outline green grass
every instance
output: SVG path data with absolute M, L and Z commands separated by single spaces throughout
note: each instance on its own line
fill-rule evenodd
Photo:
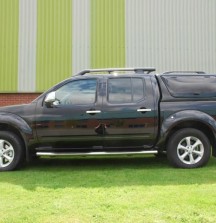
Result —
M 42 159 L 27 166 L 20 171 L 12 172 L 4 172 L 0 173 L 0 223 L 23 223 L 27 222 L 42 223 L 60 222 L 62 223 L 73 222 L 77 223 L 82 222 L 138 223 L 141 222 L 148 223 L 152 222 L 159 223 L 168 222 L 172 223 L 179 222 L 188 222 L 207 223 L 216 221 L 216 159 L 212 158 L 207 166 L 203 168 L 188 170 L 171 168 L 166 160 L 150 156 L 142 158 L 114 158 L 110 159 L 106 158 L 96 159 Z

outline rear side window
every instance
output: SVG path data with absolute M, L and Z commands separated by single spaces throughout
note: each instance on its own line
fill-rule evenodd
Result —
M 133 101 L 137 101 L 141 100 L 144 96 L 144 90 L 143 79 L 139 78 L 134 78 L 130 79 L 132 80 L 133 98 Z
M 209 97 L 216 97 L 216 76 L 210 75 L 176 75 L 174 76 L 170 75 L 164 76 L 166 75 L 162 76 L 162 79 L 171 95 L 174 97 L 181 97 L 185 98 L 194 97 L 202 98 Z
M 144 98 L 144 83 L 142 78 L 112 78 L 108 80 L 108 101 L 111 103 L 132 103 L 140 100 Z

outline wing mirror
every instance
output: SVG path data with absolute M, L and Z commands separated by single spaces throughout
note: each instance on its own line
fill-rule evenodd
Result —
M 53 107 L 53 105 L 58 105 L 59 103 L 57 99 L 56 98 L 56 94 L 53 90 L 53 92 L 48 93 L 45 99 L 45 102 L 46 106 L 50 108 L 51 107 Z

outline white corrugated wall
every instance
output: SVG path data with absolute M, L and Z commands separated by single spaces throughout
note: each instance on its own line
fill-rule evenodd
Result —
M 72 59 L 72 63 L 73 73 L 76 73 L 83 69 L 89 68 L 90 66 L 90 13 L 90 1 L 88 0 L 73 0 L 72 9 L 73 16 L 72 17 L 72 22 L 73 20 L 72 27 L 73 31 L 72 42 L 72 55 L 73 55 Z
M 126 0 L 126 66 L 142 66 L 144 65 L 156 67 L 157 71 L 161 72 L 169 70 L 202 70 L 216 73 L 216 0 L 134 0 Z
M 36 85 L 35 87 L 36 79 L 36 47 L 37 25 L 37 0 L 20 0 L 19 5 L 19 42 L 18 69 L 18 91 L 21 92 L 31 92 L 36 90 Z

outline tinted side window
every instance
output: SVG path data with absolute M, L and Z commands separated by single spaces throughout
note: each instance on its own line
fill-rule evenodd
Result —
M 64 105 L 69 104 L 74 105 L 91 104 L 95 102 L 96 98 L 96 94 L 97 80 L 95 79 L 87 79 L 85 80 L 78 80 L 68 83 L 60 88 L 56 91 L 56 98 L 59 100 L 60 104 Z
M 142 99 L 144 96 L 144 91 L 143 80 L 140 78 L 132 78 L 133 94 L 133 101 L 137 101 Z
M 117 78 L 113 79 L 109 79 L 108 84 L 108 101 L 112 103 L 128 103 L 132 102 L 132 94 L 131 79 L 129 78 Z
M 144 96 L 144 91 L 143 80 L 140 78 L 112 78 L 108 80 L 108 101 L 111 103 L 130 103 L 135 102 L 143 98 Z

